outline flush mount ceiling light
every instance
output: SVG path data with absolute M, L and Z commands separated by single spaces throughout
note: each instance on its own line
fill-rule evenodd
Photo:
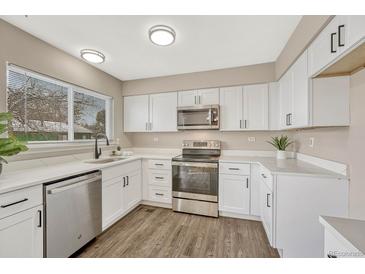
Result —
M 102 53 L 95 50 L 89 49 L 84 49 L 80 51 L 81 57 L 82 58 L 87 61 L 92 63 L 96 63 L 99 64 L 104 62 L 105 61 L 105 57 Z
M 149 31 L 149 37 L 152 43 L 157 44 L 155 45 L 166 46 L 171 45 L 175 40 L 176 34 L 174 30 L 170 27 L 163 25 L 158 25 L 151 27 Z

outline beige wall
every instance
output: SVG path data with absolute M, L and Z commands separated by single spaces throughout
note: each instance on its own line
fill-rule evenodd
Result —
M 153 93 L 183 90 L 214 87 L 231 86 L 245 84 L 261 83 L 273 81 L 275 80 L 275 68 L 274 63 L 267 63 L 262 64 L 233 68 L 216 70 L 201 72 L 183 74 L 170 76 L 150 78 L 137 80 L 125 81 L 123 83 L 123 96 L 130 95 Z
M 348 164 L 349 168 L 349 174 L 351 179 L 350 183 L 349 206 L 351 216 L 357 218 L 365 218 L 365 200 L 364 196 L 365 190 L 365 181 L 363 176 L 365 165 L 364 157 L 365 153 L 365 110 L 364 106 L 365 102 L 365 68 L 351 76 L 350 85 L 350 110 L 351 120 L 350 127 L 301 130 L 296 132 L 294 136 L 297 143 L 298 151 L 307 154 L 326 159 L 333 160 Z M 308 144 L 310 136 L 315 138 L 315 144 L 313 148 L 309 148 Z
M 198 140 L 202 139 L 221 140 L 223 149 L 259 150 L 275 150 L 272 146 L 266 142 L 270 137 L 279 135 L 282 132 L 223 132 L 215 130 L 200 130 L 196 131 L 186 131 L 171 133 L 135 133 L 127 134 L 133 142 L 133 146 L 138 147 L 168 148 L 180 148 L 183 140 Z M 248 142 L 248 137 L 255 137 L 255 142 Z M 292 132 L 286 132 L 285 134 L 292 136 Z
M 114 115 L 115 119 L 114 130 L 115 137 L 120 137 L 122 132 L 121 118 L 122 112 L 122 97 L 121 95 L 122 85 L 121 81 L 70 55 L 23 31 L 15 27 L 0 19 L 0 35 L 1 39 L 0 54 L 0 111 L 6 111 L 6 62 L 12 63 L 43 74 L 89 89 L 114 97 Z
M 275 66 L 276 74 L 276 78 L 279 79 L 296 59 L 305 49 L 321 30 L 325 27 L 328 22 L 332 17 L 328 15 L 304 15 L 289 40 L 276 61 Z

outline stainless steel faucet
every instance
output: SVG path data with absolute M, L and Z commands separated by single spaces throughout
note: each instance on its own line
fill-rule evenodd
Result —
M 101 148 L 98 148 L 98 137 L 105 137 L 106 139 L 106 144 L 107 146 L 111 145 L 109 143 L 108 137 L 104 134 L 102 133 L 99 133 L 95 135 L 95 146 L 94 157 L 95 159 L 99 159 L 99 158 L 102 153 Z

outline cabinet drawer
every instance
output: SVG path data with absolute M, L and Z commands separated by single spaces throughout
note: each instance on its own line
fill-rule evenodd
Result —
M 260 176 L 262 181 L 266 184 L 268 188 L 272 191 L 273 187 L 273 178 L 271 174 L 267 169 L 263 168 L 261 168 Z
M 149 184 L 152 185 L 163 186 L 171 188 L 171 171 L 169 170 L 152 170 L 151 168 L 150 173 L 150 177 Z
M 141 168 L 141 161 L 139 160 L 137 160 L 132 162 L 126 163 L 122 163 L 118 165 L 102 169 L 102 179 L 103 181 L 108 180 L 121 176 L 125 174 Z
M 151 201 L 163 203 L 171 203 L 172 198 L 171 189 L 168 187 L 161 187 L 149 185 L 149 200 Z
M 149 168 L 156 169 L 172 170 L 171 169 L 171 160 L 149 160 L 148 163 Z
M 223 174 L 238 175 L 250 175 L 250 164 L 245 164 L 227 163 L 220 163 L 219 166 L 219 172 Z
M 39 205 L 43 204 L 42 191 L 42 185 L 38 185 L 40 186 L 35 186 L 11 192 L 5 193 L 0 195 L 0 219 L 19 212 L 33 207 Z

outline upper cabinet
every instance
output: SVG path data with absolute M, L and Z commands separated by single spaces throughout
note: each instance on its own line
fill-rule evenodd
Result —
M 308 49 L 309 75 L 314 76 L 337 60 L 339 56 L 345 53 L 365 37 L 365 16 L 363 15 L 358 16 L 352 15 L 335 16 L 331 21 L 311 44 Z
M 177 92 L 168 92 L 170 93 L 165 93 L 149 95 L 131 96 L 124 97 L 124 132 L 158 132 L 177 131 L 177 114 L 176 110 L 177 106 Z
M 194 90 L 184 91 L 178 92 L 178 105 L 179 107 L 183 107 L 201 105 L 208 105 L 219 104 L 219 89 L 217 88 L 213 88 L 211 89 L 206 89 Z
M 259 85 L 252 85 L 241 87 L 226 87 L 220 89 L 220 102 L 221 130 L 229 131 L 244 130 L 268 130 L 268 84 L 261 84 Z

